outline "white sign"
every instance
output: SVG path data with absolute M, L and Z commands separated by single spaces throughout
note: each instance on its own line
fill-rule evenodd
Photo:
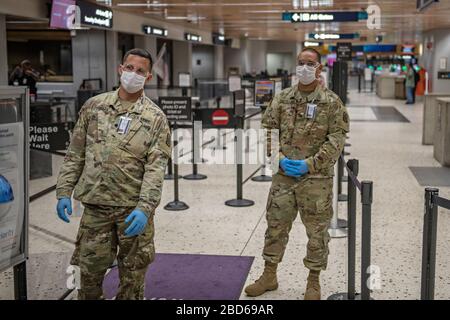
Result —
M 0 198 L 0 270 L 5 267 L 8 267 L 11 260 L 21 254 L 21 237 L 23 229 L 25 204 L 24 197 L 24 174 L 25 170 L 24 165 L 24 129 L 22 123 L 0 124 L 0 187 L 2 190 L 2 195 Z
M 191 85 L 191 78 L 189 73 L 179 73 L 179 86 L 182 87 L 190 87 Z
M 242 89 L 241 81 L 241 77 L 239 76 L 229 76 L 228 80 L 229 86 L 229 92 L 234 92 Z
M 281 92 L 282 90 L 282 81 L 276 81 L 275 84 L 275 92 L 273 93 L 277 94 Z
M 365 81 L 371 81 L 372 79 L 372 70 L 369 68 L 365 68 L 364 73 L 364 77 Z

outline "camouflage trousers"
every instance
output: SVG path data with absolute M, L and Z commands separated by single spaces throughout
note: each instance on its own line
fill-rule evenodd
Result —
M 70 264 L 80 266 L 80 288 L 78 292 L 78 299 L 83 300 L 103 299 L 102 283 L 106 272 L 117 258 L 120 282 L 118 293 L 115 299 L 143 299 L 145 274 L 148 266 L 154 260 L 155 252 L 153 239 L 154 235 L 154 226 L 153 215 L 149 220 L 144 232 L 138 236 L 127 237 L 123 234 L 129 224 L 124 224 L 126 218 L 135 207 L 115 207 L 84 204 L 85 208 L 81 221 L 77 237 L 75 250 Z
M 333 214 L 332 201 L 333 194 L 332 190 L 333 186 L 333 182 L 332 178 L 305 178 L 299 181 L 287 176 L 277 174 L 273 176 L 273 180 L 268 199 L 266 216 L 267 222 L 267 229 L 265 235 L 265 244 L 263 252 L 263 256 L 264 260 L 274 263 L 281 263 L 289 238 L 289 233 L 296 218 L 299 212 L 302 221 L 305 227 L 308 239 L 306 256 L 303 260 L 305 266 L 311 270 L 325 270 L 327 266 L 328 254 L 329 254 L 328 243 L 330 239 L 328 232 L 328 228 Z

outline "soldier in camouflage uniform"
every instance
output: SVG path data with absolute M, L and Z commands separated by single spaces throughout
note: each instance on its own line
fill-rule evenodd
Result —
M 79 299 L 102 299 L 102 284 L 105 273 L 117 257 L 120 277 L 120 286 L 116 299 L 143 299 L 145 274 L 148 266 L 154 259 L 155 251 L 153 240 L 154 236 L 154 214 L 160 200 L 165 169 L 171 152 L 171 137 L 168 123 L 164 114 L 143 92 L 144 83 L 150 80 L 152 62 L 150 54 L 146 50 L 134 49 L 125 54 L 123 65 L 118 69 L 121 76 L 121 86 L 117 91 L 105 93 L 89 99 L 82 108 L 79 114 L 79 119 L 74 129 L 71 142 L 59 174 L 56 193 L 58 198 L 57 213 L 62 220 L 69 222 L 66 213 L 71 214 L 71 196 L 82 202 L 85 208 L 81 221 L 71 264 L 79 266 L 81 274 L 80 288 L 78 293 Z
M 343 150 L 346 134 L 349 130 L 349 118 L 345 107 L 337 95 L 319 84 L 318 80 L 322 67 L 320 63 L 320 54 L 311 48 L 305 48 L 298 57 L 297 75 L 300 81 L 298 85 L 284 90 L 276 96 L 265 111 L 262 120 L 262 126 L 269 130 L 279 130 L 280 148 L 279 156 L 280 162 L 280 169 L 274 176 L 267 204 L 267 226 L 263 256 L 265 263 L 264 273 L 256 282 L 245 289 L 248 296 L 258 296 L 269 290 L 274 290 L 278 288 L 276 273 L 277 266 L 282 260 L 288 241 L 291 227 L 299 212 L 308 237 L 307 254 L 303 261 L 305 266 L 310 270 L 304 299 L 311 300 L 320 299 L 320 290 L 319 275 L 321 270 L 326 270 L 327 264 L 329 235 L 328 228 L 333 214 L 332 207 L 334 165 Z

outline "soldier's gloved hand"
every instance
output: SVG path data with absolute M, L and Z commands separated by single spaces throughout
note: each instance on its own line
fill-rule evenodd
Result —
M 289 162 L 293 160 L 291 160 L 287 158 L 283 158 L 280 162 L 280 166 L 283 170 L 286 175 L 292 177 L 298 178 L 302 175 L 298 174 L 297 169 L 297 168 Z
M 56 206 L 58 216 L 60 219 L 68 223 L 70 222 L 66 214 L 66 210 L 67 212 L 67 214 L 71 215 L 72 213 L 72 208 L 71 199 L 66 197 L 67 198 L 62 198 L 58 200 L 57 207 Z
M 300 176 L 304 175 L 309 172 L 309 170 L 307 164 L 305 160 L 292 160 L 288 159 L 287 166 L 294 169 L 295 174 Z
M 125 223 L 131 223 L 125 231 L 125 236 L 130 236 L 128 237 L 136 236 L 142 233 L 144 230 L 146 226 L 148 219 L 144 212 L 138 209 L 136 209 L 132 211 L 130 215 L 126 218 Z

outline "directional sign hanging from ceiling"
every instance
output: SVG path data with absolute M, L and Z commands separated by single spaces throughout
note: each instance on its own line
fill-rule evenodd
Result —
M 309 35 L 309 39 L 320 40 L 332 40 L 349 39 L 353 39 L 358 38 L 361 36 L 357 33 L 345 34 L 333 34 L 319 33 L 321 34 L 314 33 L 310 33 Z
M 368 16 L 367 12 L 360 12 L 357 11 L 353 12 L 286 12 L 282 13 L 282 21 L 291 21 L 292 23 L 321 22 L 349 22 L 363 20 L 367 20 Z

